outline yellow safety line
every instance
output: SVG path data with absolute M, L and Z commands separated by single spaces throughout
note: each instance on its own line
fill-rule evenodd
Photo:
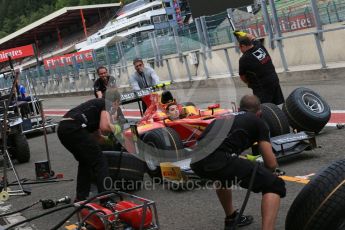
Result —
M 296 177 L 288 176 L 280 176 L 280 178 L 281 178 L 285 181 L 294 182 L 304 184 L 308 184 L 310 180 L 309 179 L 305 179 Z
M 64 227 L 68 230 L 73 230 L 77 229 L 78 226 L 74 224 L 70 225 Z

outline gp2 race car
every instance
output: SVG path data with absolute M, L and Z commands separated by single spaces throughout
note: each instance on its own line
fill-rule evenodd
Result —
M 105 152 L 109 162 L 111 173 L 114 178 L 120 174 L 122 178 L 126 177 L 128 180 L 142 181 L 144 172 L 148 172 L 151 177 L 156 177 L 171 181 L 182 182 L 195 177 L 189 168 L 190 159 L 193 149 L 199 138 L 208 125 L 216 119 L 223 118 L 230 118 L 236 115 L 234 109 L 222 109 L 219 104 L 210 105 L 205 109 L 200 109 L 191 102 L 181 103 L 185 116 L 179 119 L 171 120 L 166 113 L 166 104 L 162 103 L 161 97 L 163 90 L 171 83 L 166 83 L 147 88 L 136 92 L 126 93 L 122 93 L 121 105 L 138 102 L 141 111 L 140 101 L 144 101 L 147 105 L 147 109 L 142 118 L 138 121 L 127 125 L 128 128 L 123 131 L 122 151 L 111 151 Z M 262 104 L 264 111 L 263 118 L 273 134 L 271 139 L 273 150 L 278 160 L 284 158 L 301 153 L 305 150 L 309 150 L 316 147 L 315 136 L 311 133 L 306 132 L 290 133 L 289 125 L 284 114 L 276 105 L 268 104 Z

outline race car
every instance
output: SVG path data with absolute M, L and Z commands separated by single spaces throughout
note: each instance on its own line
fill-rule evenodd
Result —
M 214 104 L 210 105 L 205 109 L 200 109 L 190 102 L 178 104 L 184 112 L 184 117 L 174 120 L 170 119 L 166 111 L 167 104 L 162 103 L 162 93 L 169 83 L 162 84 L 139 91 L 126 94 L 122 94 L 122 104 L 127 104 L 142 100 L 146 103 L 147 109 L 140 120 L 128 125 L 131 126 L 123 131 L 123 136 L 122 145 L 128 153 L 138 156 L 145 161 L 150 175 L 154 177 L 161 177 L 161 171 L 159 165 L 162 161 L 169 160 L 173 161 L 185 159 L 185 148 L 192 148 L 207 126 L 215 119 L 227 116 L 232 116 L 232 110 L 228 109 L 222 109 L 219 104 Z M 141 108 L 139 103 L 139 108 Z
M 120 96 L 122 105 L 137 102 L 144 101 L 148 107 L 144 114 L 141 109 L 140 103 L 138 103 L 142 116 L 140 120 L 127 124 L 128 128 L 123 131 L 122 140 L 122 145 L 124 149 L 121 154 L 114 152 L 106 152 L 107 158 L 117 158 L 120 156 L 126 159 L 120 161 L 126 164 L 124 171 L 118 160 L 110 160 L 111 169 L 117 172 L 121 171 L 126 174 L 130 174 L 138 181 L 142 180 L 143 175 L 145 168 L 149 175 L 155 178 L 162 178 L 166 180 L 181 181 L 185 181 L 195 177 L 189 167 L 190 159 L 193 153 L 193 150 L 203 132 L 210 123 L 216 119 L 232 119 L 236 114 L 235 109 L 222 109 L 219 104 L 213 104 L 201 109 L 189 102 L 179 104 L 182 108 L 185 115 L 181 118 L 177 119 L 170 119 L 166 112 L 167 107 L 169 103 L 162 103 L 162 94 L 171 83 L 164 83 L 159 85 L 147 88 L 136 92 L 124 93 Z M 273 149 L 276 156 L 279 159 L 300 153 L 305 150 L 311 149 L 316 147 L 315 136 L 311 133 L 304 132 L 294 133 L 286 133 L 283 128 L 284 133 L 275 133 L 285 135 L 277 135 L 271 139 Z M 268 128 L 274 127 L 275 122 L 267 122 Z M 272 111 L 272 105 L 268 105 L 269 111 Z M 274 116 L 279 118 L 281 114 L 274 114 Z M 282 123 L 279 119 L 276 123 Z

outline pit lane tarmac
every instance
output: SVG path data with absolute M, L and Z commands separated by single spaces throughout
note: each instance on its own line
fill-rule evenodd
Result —
M 165 185 L 148 183 L 147 189 L 136 192 L 137 195 L 156 201 L 158 210 L 161 229 L 221 229 L 223 226 L 223 219 L 224 215 L 220 205 L 216 199 L 215 190 L 208 188 L 209 189 L 200 188 L 189 191 L 182 191 L 178 192 L 169 190 Z M 334 127 L 326 127 L 322 133 L 316 137 L 319 148 L 306 152 L 280 164 L 281 168 L 290 176 L 304 176 L 314 173 L 336 159 L 343 159 L 343 142 L 345 135 L 345 129 L 339 130 Z M 74 199 L 75 180 L 72 182 L 63 182 L 47 184 L 29 185 L 33 193 L 28 196 L 12 197 L 7 201 L 0 205 L 3 209 L 6 205 L 10 211 L 17 210 L 38 200 L 47 198 L 58 199 L 67 195 Z M 77 168 L 76 163 L 71 154 L 67 152 L 59 142 L 55 133 L 51 133 L 47 135 L 50 148 L 52 161 L 52 168 L 57 173 L 63 173 L 65 178 L 75 178 Z M 29 139 L 32 154 L 32 158 L 29 163 L 21 164 L 17 164 L 16 167 L 21 178 L 35 178 L 34 166 L 34 162 L 45 159 L 45 150 L 42 141 L 43 136 L 34 136 Z M 287 197 L 282 200 L 281 206 L 277 223 L 277 229 L 284 229 L 284 223 L 286 214 L 292 202 L 298 193 L 303 187 L 304 183 L 287 182 Z M 255 219 L 253 224 L 242 229 L 260 229 L 260 208 L 261 194 L 252 194 L 246 209 L 245 213 L 253 215 Z M 31 227 L 35 229 L 48 229 L 72 211 L 71 209 L 58 212 L 30 223 Z M 41 206 L 37 206 L 24 212 L 17 218 L 29 218 L 44 212 Z M 234 190 L 234 203 L 235 207 L 239 208 L 244 198 L 245 190 L 239 188 Z M 74 224 L 77 219 L 73 218 L 66 225 Z M 150 179 L 146 176 L 145 181 L 150 183 Z

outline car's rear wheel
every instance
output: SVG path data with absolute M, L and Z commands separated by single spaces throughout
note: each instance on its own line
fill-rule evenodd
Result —
M 263 103 L 262 105 L 261 103 L 262 118 L 265 122 L 266 124 L 269 128 L 271 137 L 277 136 L 289 133 L 290 131 L 289 123 L 288 119 L 284 113 L 277 105 L 270 103 Z
M 154 178 L 160 178 L 162 177 L 161 173 L 161 169 L 159 163 L 164 160 L 165 154 L 175 154 L 177 160 L 180 153 L 180 150 L 183 149 L 183 144 L 177 132 L 171 128 L 167 127 L 163 128 L 152 130 L 145 134 L 142 139 L 142 143 L 140 149 L 145 152 L 143 154 L 147 167 L 147 171 L 150 176 Z M 174 159 L 174 156 L 166 156 L 170 159 Z

